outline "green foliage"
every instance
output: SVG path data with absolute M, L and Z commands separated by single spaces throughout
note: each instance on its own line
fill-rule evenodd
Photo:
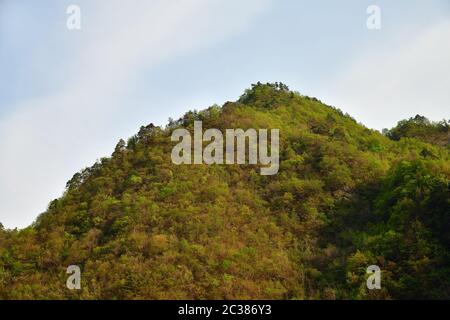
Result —
M 165 129 L 150 125 L 141 127 L 138 133 L 126 141 L 120 140 L 111 157 L 103 159 L 72 177 L 62 198 L 53 201 L 32 226 L 23 230 L 5 230 L 0 223 L 0 299 L 302 299 L 381 299 L 450 298 L 450 194 L 449 185 L 450 171 L 449 152 L 442 142 L 448 123 L 435 124 L 418 117 L 404 121 L 384 135 L 364 127 L 338 109 L 291 91 L 283 83 L 265 84 L 258 83 L 244 93 L 237 102 L 228 102 L 222 107 L 215 105 L 205 110 L 188 112 L 178 120 L 171 120 Z M 273 176 L 260 176 L 257 166 L 175 165 L 171 162 L 171 132 L 180 126 L 192 131 L 194 120 L 202 120 L 204 128 L 280 128 L 280 172 Z M 66 268 L 74 263 L 82 268 L 82 291 L 74 292 L 65 289 Z M 369 291 L 365 286 L 366 268 L 373 263 L 382 269 L 382 290 Z
M 390 138 L 397 141 L 403 138 L 415 138 L 425 142 L 442 146 L 450 146 L 450 125 L 449 121 L 443 120 L 439 122 L 432 122 L 425 117 L 417 115 L 413 118 L 412 118 L 398 122 L 397 126 L 389 130 L 384 129 L 384 134 Z

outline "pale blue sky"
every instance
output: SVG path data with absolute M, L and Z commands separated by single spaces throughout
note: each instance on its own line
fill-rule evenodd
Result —
M 393 126 L 398 120 L 420 113 L 435 120 L 449 118 L 450 92 L 450 2 L 446 0 L 413 1 L 409 0 L 384 1 L 346 0 L 341 1 L 259 0 L 236 1 L 224 0 L 147 1 L 91 0 L 66 1 L 0 0 L 0 149 L 0 222 L 9 227 L 23 227 L 31 223 L 51 199 L 61 195 L 66 181 L 78 170 L 93 163 L 99 157 L 109 155 L 119 138 L 126 138 L 137 132 L 139 126 L 150 123 L 165 124 L 168 117 L 177 118 L 190 109 L 198 109 L 236 99 L 252 82 L 282 81 L 301 93 L 317 97 L 326 103 L 337 106 L 371 128 L 380 129 Z M 66 27 L 66 9 L 69 4 L 80 5 L 82 31 L 69 31 Z M 367 7 L 373 3 L 382 9 L 381 31 L 367 30 Z

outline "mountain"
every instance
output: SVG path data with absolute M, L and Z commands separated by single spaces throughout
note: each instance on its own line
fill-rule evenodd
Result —
M 448 148 L 428 143 L 428 135 L 396 134 L 400 129 L 393 129 L 386 135 L 365 127 L 346 114 L 317 100 L 291 91 L 284 84 L 258 84 L 250 88 L 235 102 L 227 102 L 221 107 L 215 105 L 200 112 L 192 111 L 163 128 L 147 125 L 127 141 L 120 140 L 112 155 L 75 174 L 68 183 L 64 195 L 50 203 L 47 211 L 39 216 L 33 225 L 23 230 L 6 230 L 0 226 L 0 299 L 387 299 L 450 298 L 450 160 Z M 279 172 L 274 175 L 260 175 L 260 165 L 175 165 L 171 159 L 173 130 L 184 128 L 193 133 L 195 121 L 202 121 L 203 129 L 216 128 L 223 132 L 229 128 L 279 129 Z M 67 268 L 70 264 L 81 267 L 81 290 L 67 290 Z M 381 289 L 368 291 L 366 270 L 371 264 L 381 268 Z

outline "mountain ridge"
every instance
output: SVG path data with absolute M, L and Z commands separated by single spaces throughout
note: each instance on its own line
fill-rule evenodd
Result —
M 281 83 L 269 84 L 256 83 L 235 102 L 227 102 L 221 107 L 215 105 L 202 111 L 192 111 L 163 128 L 152 125 L 143 126 L 135 136 L 119 142 L 110 158 L 104 158 L 73 176 L 63 196 L 51 202 L 48 209 L 29 227 L 20 231 L 7 231 L 0 227 L 0 299 L 48 298 L 79 299 L 357 299 L 448 298 L 450 273 L 449 239 L 445 232 L 449 226 L 449 188 L 450 168 L 448 148 L 418 140 L 410 134 L 402 136 L 395 131 L 400 140 L 364 127 L 338 109 L 323 104 L 317 99 L 302 96 Z M 280 170 L 274 177 L 259 176 L 257 165 L 174 165 L 169 158 L 173 144 L 169 134 L 179 127 L 192 131 L 195 120 L 203 122 L 204 128 L 280 129 Z M 65 269 L 70 265 L 80 265 L 82 272 L 82 290 L 72 292 L 65 287 Z M 365 270 L 371 264 L 379 265 L 383 273 L 382 290 L 367 290 Z

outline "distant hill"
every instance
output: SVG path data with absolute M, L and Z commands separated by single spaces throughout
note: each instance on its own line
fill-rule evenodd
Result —
M 389 130 L 384 129 L 384 133 L 393 140 L 397 141 L 403 138 L 414 138 L 431 144 L 435 144 L 441 146 L 450 146 L 450 122 L 446 120 L 443 120 L 439 122 L 433 122 L 422 116 L 417 115 L 413 118 L 412 118 L 398 122 L 397 126 Z
M 0 299 L 341 299 L 385 299 L 450 298 L 450 159 L 445 137 L 442 126 L 417 118 L 404 121 L 384 135 L 361 125 L 348 115 L 317 100 L 291 91 L 283 84 L 258 84 L 245 91 L 238 101 L 189 112 L 166 127 L 145 126 L 126 142 L 121 140 L 110 157 L 103 159 L 74 175 L 62 197 L 51 202 L 46 212 L 40 215 L 33 225 L 23 230 L 6 230 L 0 226 Z M 201 120 L 204 128 L 280 129 L 280 167 L 277 175 L 261 176 L 257 165 L 174 165 L 170 157 L 174 143 L 170 138 L 174 129 L 185 128 L 192 132 L 194 120 Z M 66 267 L 77 264 L 82 270 L 82 288 L 77 292 L 66 289 Z M 371 265 L 378 265 L 382 271 L 381 290 L 368 290 L 366 286 L 366 268 Z

